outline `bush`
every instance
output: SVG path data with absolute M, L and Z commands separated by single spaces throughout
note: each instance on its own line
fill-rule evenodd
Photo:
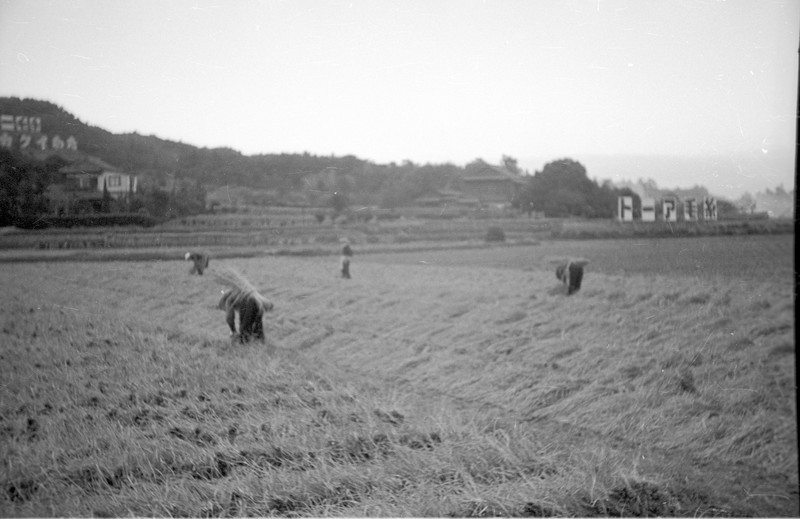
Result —
M 505 242 L 505 236 L 504 232 L 501 228 L 494 226 L 488 228 L 486 233 L 485 240 L 488 242 Z
M 157 219 L 147 215 L 136 213 L 119 213 L 115 214 L 102 214 L 59 216 L 30 216 L 15 218 L 14 225 L 23 229 L 43 229 L 52 227 L 57 228 L 88 227 L 127 226 L 134 226 L 151 227 L 158 223 Z

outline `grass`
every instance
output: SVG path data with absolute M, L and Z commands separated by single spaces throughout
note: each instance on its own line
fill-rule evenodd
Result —
M 739 269 L 668 270 L 620 273 L 600 255 L 589 267 L 583 288 L 575 296 L 564 297 L 550 268 L 536 260 L 521 268 L 512 266 L 522 248 L 397 254 L 355 256 L 352 281 L 337 279 L 337 261 L 330 257 L 279 257 L 219 260 L 245 274 L 277 308 L 265 318 L 268 345 L 233 346 L 229 343 L 223 313 L 215 309 L 220 287 L 209 277 L 188 276 L 185 261 L 4 264 L 0 276 L 5 296 L 0 305 L 2 394 L 0 512 L 15 516 L 424 516 L 673 515 L 794 516 L 798 515 L 793 295 L 786 281 L 761 274 L 756 251 L 763 250 L 780 270 L 791 262 L 792 249 L 775 237 L 741 256 Z M 619 258 L 645 253 L 634 241 Z M 545 251 L 571 255 L 573 244 Z

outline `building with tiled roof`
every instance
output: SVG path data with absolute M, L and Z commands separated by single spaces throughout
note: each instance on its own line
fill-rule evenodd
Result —
M 491 165 L 481 161 L 477 161 L 466 166 L 463 178 L 463 190 L 466 196 L 477 199 L 482 203 L 503 205 L 510 204 L 517 193 L 526 183 L 525 178 L 503 167 Z

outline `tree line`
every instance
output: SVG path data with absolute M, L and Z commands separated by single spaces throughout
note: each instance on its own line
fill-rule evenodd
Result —
M 343 167 L 326 165 L 321 170 L 304 174 L 298 187 L 285 188 L 289 191 L 304 191 L 307 204 L 318 207 L 327 206 L 336 212 L 342 212 L 352 205 L 394 208 L 412 204 L 418 197 L 445 189 L 461 191 L 463 169 L 450 164 L 418 166 L 408 160 L 401 164 L 377 165 L 351 157 L 335 158 Z M 525 182 L 510 203 L 522 212 L 540 212 L 549 217 L 611 218 L 615 214 L 617 197 L 622 195 L 637 196 L 630 188 L 616 188 L 607 181 L 600 184 L 588 178 L 585 169 L 580 163 L 570 159 L 561 159 L 545 165 L 542 171 L 523 177 Z M 58 172 L 67 162 L 57 154 L 40 161 L 15 151 L 0 150 L 0 225 L 11 225 L 15 218 L 49 212 L 46 187 L 58 178 Z M 184 171 L 182 176 L 171 177 L 166 185 L 158 176 L 143 175 L 137 193 L 113 200 L 105 192 L 101 212 L 112 213 L 125 212 L 132 213 L 143 212 L 159 219 L 201 213 L 207 210 L 205 184 L 192 177 L 191 171 Z M 230 184 L 247 185 L 247 178 L 229 178 Z M 512 158 L 504 157 L 507 167 Z
M 340 211 L 350 205 L 393 208 L 411 205 L 419 197 L 446 191 L 462 192 L 464 172 L 470 165 L 462 167 L 451 164 L 416 164 L 408 160 L 401 163 L 378 164 L 352 156 L 322 156 L 309 153 L 244 155 L 230 148 L 199 148 L 192 145 L 134 133 L 116 135 L 83 122 L 53 103 L 30 99 L 0 98 L 1 113 L 41 117 L 43 132 L 75 136 L 81 152 L 95 156 L 139 178 L 139 194 L 124 200 L 123 210 L 145 211 L 153 216 L 166 217 L 202 212 L 206 209 L 205 196 L 208 187 L 234 185 L 272 192 L 271 203 L 287 199 L 317 207 L 328 206 Z M 616 215 L 617 196 L 639 196 L 629 187 L 618 187 L 607 180 L 600 183 L 589 178 L 583 164 L 568 158 L 554 160 L 532 175 L 524 175 L 513 157 L 503 156 L 499 164 L 526 180 L 511 202 L 513 206 L 529 214 L 535 211 L 550 217 L 612 218 Z M 15 214 L 46 211 L 45 188 L 66 161 L 56 153 L 36 159 L 12 150 L 0 150 L 0 220 L 6 222 Z
M 0 227 L 18 224 L 51 212 L 47 187 L 60 181 L 59 170 L 69 163 L 59 155 L 51 155 L 43 160 L 12 150 L 0 149 Z M 171 190 L 166 190 L 145 182 L 136 193 L 127 194 L 117 198 L 112 198 L 106 189 L 102 192 L 100 200 L 96 200 L 94 205 L 77 203 L 77 212 L 98 213 L 103 214 L 126 213 L 146 214 L 156 218 L 166 218 L 201 213 L 206 210 L 206 192 L 202 184 L 189 180 L 174 182 Z
M 0 226 L 12 225 L 18 218 L 46 213 L 49 208 L 45 193 L 47 187 L 58 170 L 65 164 L 60 158 L 56 157 L 43 161 L 36 160 L 5 150 L 0 149 Z
M 585 167 L 577 161 L 566 158 L 547 163 L 541 171 L 537 171 L 520 191 L 514 202 L 520 209 L 529 213 L 533 211 L 542 212 L 545 216 L 555 217 L 611 218 L 616 215 L 618 196 L 631 196 L 638 199 L 638 195 L 629 188 L 617 188 L 608 179 L 599 184 L 594 180 L 589 179 Z

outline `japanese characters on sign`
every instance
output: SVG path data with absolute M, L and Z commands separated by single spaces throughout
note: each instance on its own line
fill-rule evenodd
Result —
M 662 200 L 663 208 L 663 219 L 668 222 L 677 222 L 677 200 L 673 198 L 667 198 Z
M 654 222 L 656 218 L 655 219 L 655 214 L 656 203 L 655 199 L 642 199 L 641 202 L 642 205 L 641 212 L 642 221 L 649 222 Z
M 698 219 L 696 199 L 694 198 L 689 198 L 684 201 L 684 219 L 687 221 L 695 221 Z
M 53 150 L 61 150 L 65 149 L 77 151 L 78 143 L 74 136 L 63 137 L 57 134 L 51 136 L 42 133 L 42 124 L 41 117 L 0 114 L 0 148 L 26 150 L 24 149 Z
M 688 198 L 683 201 L 683 221 L 690 222 L 699 222 L 701 213 L 704 221 L 717 220 L 717 206 L 716 199 L 712 197 L 703 197 L 702 205 L 698 206 L 697 198 Z M 668 222 L 678 222 L 679 204 L 677 198 L 665 198 L 661 200 L 662 207 L 661 220 Z M 622 221 L 633 221 L 632 196 L 619 196 L 618 201 L 618 219 Z M 656 215 L 655 211 L 656 201 L 652 199 L 641 199 L 641 220 L 645 222 L 656 222 Z
M 621 221 L 633 221 L 633 198 L 629 196 L 622 196 L 618 198 L 618 216 Z

